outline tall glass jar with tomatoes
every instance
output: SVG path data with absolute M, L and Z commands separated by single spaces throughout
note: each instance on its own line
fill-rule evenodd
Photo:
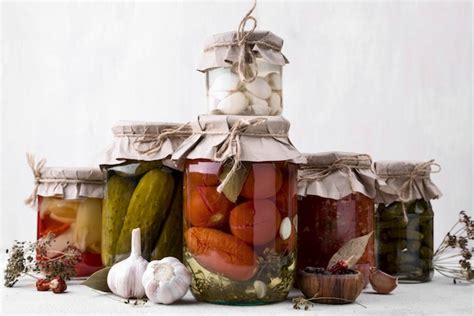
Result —
M 293 277 L 296 266 L 296 208 L 297 204 L 296 187 L 297 166 L 294 159 L 280 160 L 246 161 L 231 159 L 224 161 L 216 161 L 207 156 L 209 142 L 213 143 L 216 139 L 213 131 L 206 131 L 211 135 L 205 135 L 206 141 L 194 143 L 194 149 L 188 155 L 194 158 L 186 160 L 184 180 L 184 261 L 193 275 L 191 290 L 197 300 L 221 304 L 242 305 L 256 305 L 285 300 L 293 284 Z M 234 117 L 222 118 L 218 116 L 200 116 L 200 122 L 215 122 L 210 126 L 217 126 L 223 122 L 231 129 L 245 121 L 250 130 L 233 131 L 240 134 L 240 157 L 248 157 L 251 149 L 265 160 L 265 151 L 259 152 L 259 147 L 248 144 L 261 137 L 255 135 L 246 119 Z M 287 121 L 281 118 L 270 119 L 287 129 Z M 285 147 L 293 152 L 293 158 L 300 154 L 288 143 Z M 241 140 L 248 133 L 252 139 Z M 215 149 L 222 148 L 219 144 Z

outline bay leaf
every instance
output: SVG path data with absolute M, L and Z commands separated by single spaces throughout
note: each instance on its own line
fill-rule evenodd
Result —
M 327 271 L 335 264 L 340 260 L 347 260 L 349 268 L 353 267 L 362 256 L 364 253 L 369 240 L 373 233 L 373 231 L 363 236 L 352 239 L 345 243 L 331 258 L 327 266 Z
M 109 271 L 111 267 L 107 267 L 105 268 L 100 270 L 92 274 L 88 279 L 81 283 L 81 285 L 84 285 L 96 290 L 104 292 L 111 292 L 107 284 L 107 276 Z
M 231 177 L 223 189 L 222 192 L 231 202 L 235 203 L 242 189 L 244 183 L 250 171 L 251 165 L 247 162 L 240 162 L 239 167 L 235 173 Z M 233 162 L 232 160 L 224 165 L 223 169 L 219 177 L 222 182 L 226 177 L 232 168 Z

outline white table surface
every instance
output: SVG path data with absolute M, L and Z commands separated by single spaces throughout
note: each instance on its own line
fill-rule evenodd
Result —
M 327 305 L 319 304 L 315 305 L 308 311 L 292 309 L 291 298 L 301 294 L 295 289 L 288 300 L 280 303 L 253 307 L 243 307 L 216 305 L 197 302 L 189 292 L 181 302 L 173 305 L 155 305 L 149 302 L 140 306 L 130 306 L 110 295 L 97 293 L 84 286 L 79 285 L 77 281 L 73 281 L 69 284 L 67 292 L 59 295 L 51 292 L 37 292 L 32 279 L 24 278 L 12 288 L 1 287 L 1 315 L 22 314 L 57 314 L 62 315 L 69 314 L 95 314 L 99 315 L 124 314 L 138 314 L 147 313 L 159 315 L 261 315 L 319 315 L 428 315 L 473 315 L 474 285 L 466 283 L 454 285 L 451 280 L 436 274 L 432 282 L 420 284 L 400 284 L 393 294 L 387 295 L 374 294 L 370 287 L 364 290 L 357 301 L 367 307 L 365 308 L 356 304 L 340 305 Z M 4 264 L 2 264 L 2 284 L 3 282 L 3 270 Z

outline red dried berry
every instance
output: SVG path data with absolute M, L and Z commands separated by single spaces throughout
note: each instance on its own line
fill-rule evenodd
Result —
M 49 291 L 50 287 L 49 285 L 49 281 L 45 279 L 38 279 L 36 282 L 36 287 L 37 291 Z
M 56 277 L 50 281 L 49 284 L 49 288 L 56 294 L 63 293 L 67 288 L 66 282 L 60 277 Z
M 344 274 L 347 272 L 348 268 L 348 262 L 345 260 L 340 260 L 335 263 L 329 270 L 332 274 Z

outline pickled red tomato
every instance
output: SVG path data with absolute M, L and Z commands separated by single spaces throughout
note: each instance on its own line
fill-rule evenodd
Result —
M 246 181 L 245 181 L 241 191 L 241 195 L 246 198 L 251 199 L 262 199 L 271 197 L 275 196 L 280 189 L 282 185 L 282 174 L 279 168 L 273 163 L 253 163 L 252 168 L 247 177 Z
M 187 183 L 190 187 L 203 186 L 217 186 L 219 183 L 219 179 L 218 175 L 221 167 L 221 163 L 212 162 L 200 161 L 196 161 L 189 164 L 189 170 L 186 175 L 187 177 Z
M 187 213 L 186 211 L 187 218 L 192 225 L 200 227 L 215 227 L 220 226 L 226 223 L 228 219 L 229 213 L 233 206 L 233 204 L 226 198 L 224 194 L 218 192 L 216 187 L 197 186 L 191 193 L 187 206 Z
M 231 211 L 229 222 L 232 234 L 249 244 L 260 245 L 267 243 L 274 239 L 279 229 L 281 220 L 281 216 L 274 203 L 268 200 L 256 200 L 242 203 L 236 207 Z

